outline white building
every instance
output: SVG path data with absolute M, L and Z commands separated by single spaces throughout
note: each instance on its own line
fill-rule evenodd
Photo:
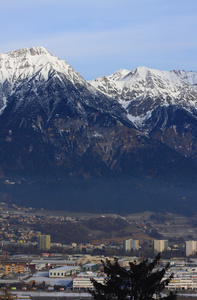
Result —
M 159 253 L 162 252 L 168 248 L 168 240 L 154 240 L 154 251 L 155 253 Z
M 102 284 L 104 283 L 105 276 L 102 273 L 101 275 L 97 273 L 91 272 L 84 272 L 86 273 L 81 273 L 77 275 L 78 276 L 73 279 L 73 288 L 74 290 L 79 289 L 77 290 L 86 289 L 93 289 L 93 285 L 90 279 L 92 278 L 96 280 L 98 282 Z
M 166 288 L 170 290 L 182 290 L 193 289 L 197 289 L 197 274 L 193 274 L 188 275 L 184 274 L 180 274 L 178 275 L 174 275 L 174 278 L 170 280 L 170 282 Z
M 196 251 L 197 253 L 197 241 L 190 240 L 192 241 L 186 241 L 186 256 L 188 256 L 195 253 Z
M 180 263 L 174 262 L 174 265 L 171 267 L 169 269 L 166 273 L 164 279 L 170 278 L 168 277 L 172 274 L 173 274 L 173 278 L 170 281 L 170 282 L 166 288 L 170 290 L 197 290 L 197 268 L 196 264 L 194 264 L 192 265 L 190 261 L 189 266 L 184 260 L 182 266 Z
M 130 252 L 131 250 L 136 251 L 140 250 L 139 249 L 139 240 L 127 239 L 129 240 L 125 240 L 125 250 L 126 252 Z
M 71 267 L 69 266 L 65 266 L 63 267 L 52 269 L 49 271 L 49 277 L 52 278 L 64 278 L 66 276 L 71 276 L 77 273 L 78 271 L 79 273 L 80 267 L 77 266 L 73 267 L 75 266 Z

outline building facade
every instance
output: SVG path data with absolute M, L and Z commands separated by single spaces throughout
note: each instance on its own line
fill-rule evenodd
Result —
M 95 279 L 97 282 L 103 284 L 104 282 L 105 276 L 104 274 L 100 274 L 92 272 L 88 272 L 84 273 L 81 273 L 76 276 L 73 280 L 73 290 L 81 290 L 94 289 L 93 284 L 91 281 L 91 278 Z
M 192 274 L 194 275 L 184 275 L 174 276 L 174 278 L 170 280 L 170 281 L 167 287 L 166 288 L 170 290 L 192 290 L 197 289 L 197 274 Z
M 196 251 L 197 253 L 197 241 L 190 240 L 192 241 L 186 241 L 186 256 L 188 256 L 194 254 Z
M 80 268 L 80 267 L 77 266 L 73 267 L 69 266 L 65 266 L 63 267 L 52 269 L 49 271 L 49 277 L 52 278 L 64 278 L 66 276 L 70 276 L 74 275 L 79 272 Z
M 127 239 L 129 240 L 125 240 L 125 245 L 124 243 L 125 250 L 126 252 L 130 252 L 131 250 L 134 251 L 138 251 L 139 249 L 139 240 Z
M 154 240 L 154 251 L 156 254 L 162 252 L 168 248 L 168 240 Z
M 28 267 L 23 266 L 25 265 L 15 264 L 8 264 L 4 265 L 2 264 L 1 263 L 0 268 L 3 273 L 3 275 L 8 275 L 10 273 L 23 273 L 28 271 Z
M 50 250 L 50 235 L 39 235 L 37 238 L 37 246 L 38 250 Z

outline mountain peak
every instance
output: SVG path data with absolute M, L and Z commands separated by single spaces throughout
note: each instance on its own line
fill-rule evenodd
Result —
M 47 49 L 41 46 L 39 47 L 31 47 L 29 50 L 31 54 L 32 55 L 36 55 L 49 54 L 53 56 Z
M 43 47 L 33 47 L 29 48 L 25 48 L 9 52 L 6 54 L 0 54 L 0 82 L 3 83 L 6 79 L 10 82 L 16 82 L 18 78 L 20 81 L 31 77 L 39 72 L 42 72 L 42 76 L 47 77 L 51 69 L 58 71 L 56 72 L 64 73 L 70 71 L 72 74 L 72 68 L 65 61 L 61 60 L 53 55 L 46 49 Z
M 15 58 L 23 56 L 23 57 L 29 55 L 33 56 L 36 55 L 48 55 L 48 54 L 52 56 L 53 56 L 47 49 L 41 46 L 38 47 L 24 48 L 16 50 L 11 51 L 5 54 L 1 54 L 4 55 L 9 56 L 9 58 Z
M 147 76 L 153 76 L 157 77 L 158 76 L 160 77 L 168 75 L 168 76 L 174 71 L 168 72 L 170 71 L 162 71 L 155 69 L 151 69 L 144 66 L 140 66 L 133 70 L 121 69 L 115 72 L 112 75 L 105 77 L 111 80 L 118 81 L 127 81 L 133 78 L 139 79 L 144 81 L 147 80 Z M 180 71 L 175 71 L 176 75 L 179 74 Z
M 22 85 L 22 86 L 26 85 L 26 90 L 30 85 L 34 85 L 34 93 L 36 93 L 38 86 L 46 83 L 49 79 L 54 78 L 59 79 L 55 82 L 66 82 L 74 84 L 81 84 L 85 86 L 88 85 L 82 77 L 78 73 L 73 70 L 73 68 L 64 61 L 53 55 L 46 49 L 43 47 L 34 47 L 30 48 L 26 48 L 13 51 L 9 52 L 6 54 L 0 54 L 0 95 L 3 95 L 0 98 L 0 116 L 4 110 L 7 105 L 8 98 L 15 93 L 16 90 Z M 91 87 L 91 91 L 95 88 Z M 20 100 L 17 105 L 19 106 L 19 102 L 22 103 Z M 24 98 L 21 95 L 20 99 Z
M 154 69 L 150 69 L 142 66 L 131 71 L 125 70 L 120 70 L 105 78 L 105 82 L 102 77 L 92 81 L 91 84 L 101 91 L 115 99 L 127 110 L 129 119 L 140 129 L 145 120 L 151 117 L 153 110 L 160 106 L 178 105 L 179 106 L 184 107 L 185 110 L 190 111 L 196 110 L 197 80 L 197 72 L 191 72 L 172 70 L 174 71 L 162 71 Z
M 108 79 L 117 80 L 121 80 L 128 75 L 129 72 L 130 74 L 130 71 L 126 69 L 121 69 L 115 72 L 107 78 L 110 78 Z

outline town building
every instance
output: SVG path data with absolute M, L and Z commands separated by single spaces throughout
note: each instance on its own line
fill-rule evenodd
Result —
M 167 287 L 167 289 L 172 290 L 196 290 L 197 288 L 197 269 L 196 267 L 192 268 L 188 267 L 182 267 L 178 270 L 176 267 L 171 269 L 171 272 L 167 273 L 165 279 L 171 274 L 173 273 L 173 277 L 170 281 Z
M 157 253 L 155 254 L 162 252 L 168 248 L 168 240 L 154 240 L 154 253 Z
M 139 240 L 129 239 L 127 240 L 125 240 L 125 245 L 124 243 L 125 249 L 126 252 L 134 251 L 138 251 L 139 249 Z
M 50 250 L 50 235 L 39 235 L 37 238 L 37 246 L 38 250 Z
M 63 266 L 63 267 L 52 269 L 49 271 L 49 277 L 52 278 L 64 278 L 66 276 L 70 276 L 75 275 L 78 271 L 79 273 L 80 267 L 76 266 L 75 267 L 67 266 Z
M 10 273 L 15 273 L 15 274 L 27 272 L 28 271 L 28 267 L 23 266 L 25 265 L 19 264 L 15 264 L 11 263 L 9 264 L 1 264 L 0 267 L 1 271 L 3 274 L 4 275 L 8 275 Z
M 186 241 L 186 256 L 188 256 L 194 254 L 196 251 L 197 253 L 197 241 L 189 240 L 191 241 Z
M 84 272 L 86 273 L 81 273 L 76 276 L 73 280 L 73 290 L 82 290 L 93 289 L 93 285 L 90 279 L 92 278 L 96 280 L 97 282 L 102 284 L 104 283 L 105 275 L 102 273 L 103 274 L 91 272 Z
M 46 259 L 42 259 L 40 260 L 32 260 L 30 264 L 31 269 L 36 269 L 36 267 L 38 264 L 42 264 L 43 265 L 42 268 L 44 268 L 48 269 L 60 267 L 67 266 L 73 267 L 78 265 L 76 260 L 64 260 Z
M 88 263 L 84 265 L 83 268 L 83 272 L 90 271 L 92 271 L 93 272 L 98 270 L 98 265 L 93 263 Z

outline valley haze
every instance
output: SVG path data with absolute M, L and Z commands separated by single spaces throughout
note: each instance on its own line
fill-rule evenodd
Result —
M 0 184 L 2 201 L 36 208 L 61 209 L 70 211 L 115 213 L 126 214 L 149 210 L 157 212 L 166 211 L 192 215 L 197 213 L 196 193 L 197 167 L 197 72 L 173 70 L 169 72 L 139 67 L 134 70 L 121 69 L 109 76 L 103 76 L 88 82 L 69 65 L 53 55 L 43 47 L 32 47 L 0 54 Z

